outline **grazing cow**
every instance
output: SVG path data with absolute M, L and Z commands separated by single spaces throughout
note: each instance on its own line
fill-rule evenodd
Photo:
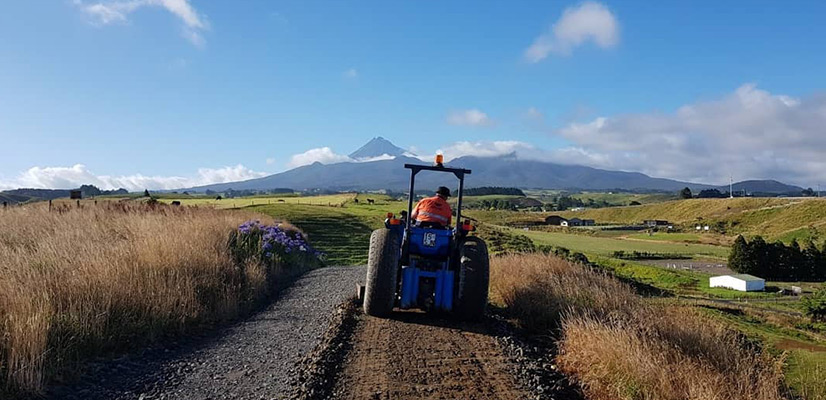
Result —
M 357 198 L 358 197 L 354 198 L 354 203 L 357 204 L 359 203 L 359 199 Z
M 367 198 L 368 204 L 375 204 L 375 200 L 373 199 L 368 198 L 368 200 Z
M 285 202 L 285 200 L 281 199 L 276 200 L 279 202 Z
M 174 201 L 172 201 L 171 204 L 173 206 L 180 206 L 181 204 L 181 202 L 176 200 Z

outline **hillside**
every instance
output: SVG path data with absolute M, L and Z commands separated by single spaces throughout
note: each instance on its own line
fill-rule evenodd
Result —
M 663 219 L 676 224 L 692 224 L 700 221 L 704 224 L 724 223 L 727 234 L 741 233 L 751 235 L 761 235 L 767 238 L 789 240 L 794 237 L 803 238 L 811 236 L 822 239 L 820 232 L 826 228 L 826 199 L 814 198 L 735 198 L 733 199 L 698 199 L 680 200 L 644 205 L 584 210 L 575 212 L 571 211 L 559 213 L 564 216 L 594 219 L 601 224 L 613 223 L 622 224 L 639 223 L 647 219 Z

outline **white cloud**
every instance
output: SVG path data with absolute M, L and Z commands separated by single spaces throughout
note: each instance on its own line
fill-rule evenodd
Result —
M 102 2 L 91 4 L 84 3 L 80 0 L 75 0 L 74 4 L 91 17 L 94 23 L 104 25 L 128 22 L 128 15 L 143 7 L 161 7 L 179 18 L 183 23 L 182 36 L 196 46 L 203 47 L 205 43 L 202 33 L 210 28 L 205 16 L 199 14 L 192 6 L 188 0 L 122 0 Z
M 485 113 L 477 109 L 469 109 L 467 110 L 453 111 L 449 113 L 446 118 L 447 123 L 458 126 L 490 126 L 494 124 L 494 121 Z
M 146 176 L 139 174 L 123 176 L 96 175 L 90 171 L 82 163 L 69 167 L 33 167 L 24 172 L 16 179 L 10 182 L 0 182 L 0 187 L 11 188 L 49 188 L 64 189 L 75 188 L 85 184 L 91 184 L 106 190 L 124 188 L 134 192 L 146 189 L 167 190 L 218 183 L 246 180 L 264 176 L 268 174 L 254 171 L 241 165 L 231 166 L 216 169 L 208 168 L 199 168 L 195 177 L 167 176 Z
M 522 158 L 536 158 L 540 150 L 530 144 L 519 141 L 459 141 L 444 146 L 437 150 L 436 154 L 443 154 L 446 161 L 464 156 L 493 157 L 513 154 Z M 431 161 L 435 154 L 420 157 L 422 160 Z
M 616 18 L 607 7 L 600 3 L 588 1 L 575 7 L 567 8 L 549 31 L 537 37 L 534 41 L 524 52 L 524 56 L 527 61 L 535 63 L 544 59 L 551 53 L 563 56 L 569 55 L 573 49 L 588 41 L 592 41 L 601 48 L 609 48 L 615 46 L 619 41 L 619 24 Z
M 562 161 L 583 163 L 593 166 L 638 171 L 661 177 L 716 183 L 725 183 L 730 172 L 738 179 L 759 179 L 772 178 L 809 186 L 826 180 L 826 137 L 822 130 L 826 123 L 826 95 L 822 94 L 802 99 L 772 94 L 747 83 L 730 94 L 716 100 L 685 105 L 672 113 L 625 114 L 612 117 L 599 117 L 585 123 L 572 123 L 554 132 L 574 144 L 570 147 L 554 152 L 555 158 Z
M 293 168 L 300 166 L 307 165 L 317 162 L 324 164 L 328 164 L 353 161 L 351 158 L 345 155 L 335 153 L 330 147 L 323 147 L 311 149 L 303 153 L 292 155 L 287 165 L 288 167 Z
M 343 72 L 343 77 L 349 79 L 355 79 L 359 76 L 358 72 L 355 68 L 351 68 Z
M 361 162 L 367 162 L 396 159 L 394 155 L 384 154 L 374 157 L 365 157 L 354 159 L 346 155 L 336 153 L 329 147 L 323 147 L 319 148 L 314 148 L 302 153 L 296 154 L 292 156 L 287 164 L 287 168 L 293 168 L 318 162 L 324 164 L 330 164 L 346 162 L 360 163 Z
M 355 162 L 368 162 L 386 160 L 391 160 L 395 159 L 395 156 L 386 153 L 381 155 L 373 157 L 365 157 L 359 158 L 352 160 Z

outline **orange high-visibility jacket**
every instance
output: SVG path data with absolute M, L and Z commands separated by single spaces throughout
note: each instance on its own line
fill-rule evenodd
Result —
M 421 222 L 432 222 L 441 224 L 448 227 L 451 223 L 452 215 L 451 209 L 447 201 L 437 195 L 432 197 L 426 198 L 418 202 L 412 213 L 411 217 L 415 220 Z

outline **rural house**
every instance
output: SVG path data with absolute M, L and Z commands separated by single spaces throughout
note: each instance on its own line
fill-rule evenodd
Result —
M 556 215 L 552 215 L 545 218 L 545 224 L 548 225 L 561 226 L 563 222 L 567 222 L 568 221 L 564 218 L 560 216 Z
M 650 227 L 665 226 L 669 225 L 668 221 L 666 220 L 643 220 L 643 225 Z
M 582 226 L 595 226 L 595 220 L 591 219 L 583 219 L 582 222 Z
M 737 274 L 735 275 L 728 275 L 716 276 L 709 278 L 709 283 L 710 287 L 719 287 L 742 291 L 762 291 L 765 287 L 765 281 L 764 279 L 747 274 Z

